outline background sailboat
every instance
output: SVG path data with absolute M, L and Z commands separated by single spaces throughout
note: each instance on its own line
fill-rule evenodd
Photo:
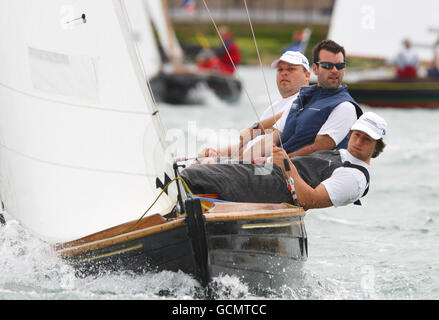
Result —
M 137 26 L 135 35 L 137 41 L 144 41 L 140 38 L 149 38 L 156 42 L 155 45 L 150 43 L 141 50 L 147 51 L 151 46 L 155 46 L 162 54 L 162 58 L 161 67 L 158 74 L 150 78 L 151 85 L 155 98 L 159 101 L 174 104 L 183 104 L 200 103 L 191 93 L 202 86 L 206 89 L 211 90 L 216 96 L 224 101 L 232 103 L 237 101 L 240 98 L 242 86 L 241 81 L 233 75 L 223 74 L 216 72 L 208 72 L 200 69 L 195 66 L 191 66 L 184 63 L 184 53 L 178 41 L 168 14 L 167 0 L 143 0 L 143 12 L 133 12 L 133 15 L 137 15 L 139 20 Z M 156 36 L 150 32 L 151 27 L 155 30 Z
M 348 56 L 379 59 L 387 61 L 395 57 L 402 46 L 404 39 L 410 39 L 423 64 L 429 64 L 433 59 L 433 45 L 438 39 L 439 25 L 437 21 L 437 13 L 439 9 L 439 3 L 435 1 L 423 0 L 417 1 L 415 7 L 411 1 L 399 1 L 396 10 L 394 2 L 377 0 L 367 1 L 358 1 L 336 0 L 334 7 L 328 37 L 344 46 Z M 395 80 L 393 75 L 388 78 L 378 79 L 370 79 L 348 84 L 350 92 L 357 101 L 370 106 L 393 107 L 420 107 L 435 108 L 439 107 L 439 81 L 423 76 L 422 69 L 418 74 L 418 79 L 406 82 Z

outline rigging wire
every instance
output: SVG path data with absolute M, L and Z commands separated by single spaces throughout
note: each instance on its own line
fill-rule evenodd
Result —
M 143 214 L 134 223 L 123 230 L 105 238 L 111 238 L 127 232 L 135 227 L 145 216 L 152 208 L 171 184 L 175 181 L 178 185 L 178 180 L 181 180 L 186 190 L 192 197 L 196 197 L 189 188 L 186 182 L 180 177 L 175 177 L 164 186 L 159 194 L 156 198 Z M 265 84 L 270 103 L 273 113 L 273 117 L 275 117 L 274 110 L 272 106 L 271 98 L 269 92 L 267 82 L 265 76 L 261 59 L 249 13 L 246 0 L 243 1 L 245 5 L 251 29 L 253 38 L 255 45 Z M 145 67 L 139 53 L 139 49 L 134 42 L 134 47 L 143 73 L 146 80 L 149 92 L 154 106 L 157 110 L 153 110 L 152 116 L 156 115 L 158 106 L 153 93 L 149 80 L 146 75 Z M 227 53 L 235 71 L 237 72 L 236 66 L 234 63 L 216 24 L 212 16 L 205 0 L 202 0 L 205 6 L 211 20 Z M 126 8 L 122 1 L 120 3 L 125 15 L 126 20 L 130 29 L 132 29 L 132 25 L 126 10 Z M 257 117 L 259 119 L 258 113 L 245 87 L 244 90 Z M 204 209 L 211 209 L 203 204 L 202 204 L 201 204 Z M 265 130 L 261 122 L 261 127 Z
M 150 113 L 152 121 L 156 127 L 157 131 L 157 137 L 164 151 L 167 144 L 165 138 L 164 140 L 165 132 L 162 123 L 159 116 L 159 111 L 157 102 L 155 98 L 149 78 L 148 79 L 146 68 L 144 62 L 140 53 L 140 49 L 136 41 L 131 41 L 132 45 L 135 51 L 140 68 L 143 75 L 143 80 L 146 80 L 147 88 L 152 104 L 151 108 Z M 121 11 L 123 12 L 128 31 L 132 35 L 133 28 L 133 24 L 131 20 L 125 3 L 123 0 L 119 0 Z M 148 126 L 149 125 L 145 124 L 144 132 L 142 141 L 143 155 L 143 159 L 146 169 L 148 166 L 148 154 L 150 154 L 150 150 L 147 150 L 146 147 L 147 143 L 145 142 L 148 136 Z M 145 7 L 145 3 L 141 3 L 145 14 L 147 17 L 147 10 Z M 165 164 L 165 171 L 171 171 L 169 164 Z
M 128 232 L 137 226 L 145 216 L 152 208 L 158 200 L 172 183 L 174 182 L 178 183 L 177 180 L 180 180 L 183 184 L 188 194 L 192 199 L 197 198 L 210 202 L 231 202 L 229 201 L 213 199 L 204 197 L 200 197 L 196 195 L 192 192 L 187 184 L 184 179 L 180 177 L 176 177 L 170 181 L 164 186 L 162 190 L 156 198 L 143 214 L 134 222 L 126 228 L 120 231 L 108 236 L 102 239 L 107 239 L 115 237 L 123 234 Z M 280 203 L 289 207 L 296 208 L 299 207 L 285 202 Z M 210 210 L 211 208 L 202 203 L 201 204 L 202 208 L 206 210 Z
M 152 208 L 159 199 L 171 184 L 174 182 L 178 183 L 177 180 L 180 180 L 192 198 L 196 198 L 196 197 L 190 189 L 184 179 L 180 177 L 176 177 L 170 181 L 164 186 L 162 190 L 156 198 L 143 214 L 132 224 L 128 226 L 124 229 L 120 231 L 106 237 L 102 239 L 106 239 L 114 237 L 115 237 L 128 232 L 134 228 L 136 227 L 145 216 Z M 208 210 L 211 208 L 201 203 L 201 205 L 204 209 Z M 203 200 L 207 200 L 204 197 Z
M 136 52 L 137 58 L 138 61 L 142 71 L 144 79 L 146 80 L 148 90 L 150 94 L 153 104 L 154 109 L 152 111 L 151 115 L 156 115 L 158 111 L 158 106 L 153 93 L 152 89 L 146 70 L 143 59 L 141 57 L 140 50 L 136 42 L 137 41 L 132 41 L 133 46 Z M 122 1 L 119 3 L 121 4 L 121 8 L 124 12 L 124 17 L 127 23 L 128 29 L 129 27 L 129 31 L 132 35 L 133 28 L 133 25 L 124 2 Z
M 127 232 L 136 226 L 152 208 L 159 199 L 171 184 L 174 182 L 178 183 L 177 180 L 181 180 L 185 188 L 193 199 L 194 195 L 184 180 L 180 177 L 175 177 L 164 186 L 162 190 L 146 211 L 142 214 L 138 220 L 122 231 L 108 237 L 109 238 L 122 234 Z M 272 102 L 267 83 L 259 50 L 247 5 L 246 0 L 243 0 L 245 5 L 246 10 L 253 38 L 261 69 L 271 108 L 273 112 L 273 118 L 275 117 L 274 108 L 273 110 Z M 145 67 L 139 53 L 139 49 L 135 43 L 134 46 L 142 70 L 147 83 L 147 86 L 154 106 L 156 110 L 154 110 L 152 115 L 156 114 L 158 110 L 158 106 L 154 96 L 150 82 L 146 74 Z M 226 52 L 235 71 L 239 74 L 236 66 L 222 37 L 205 0 L 203 0 L 205 7 Z M 250 96 L 244 86 L 244 91 L 248 98 L 252 108 L 258 120 L 259 120 L 259 116 L 254 104 L 250 97 Z M 124 5 L 123 7 L 128 23 L 131 29 L 132 25 L 127 13 Z M 211 209 L 203 204 L 202 207 L 206 209 Z M 265 130 L 262 123 L 260 123 L 264 132 Z M 282 142 L 279 136 L 279 140 L 282 145 Z M 279 132 L 277 132 L 278 136 Z
M 237 73 L 239 79 L 239 73 L 236 66 L 233 61 L 233 60 L 225 43 L 219 31 L 219 29 L 215 21 L 214 20 L 212 15 L 205 0 L 203 0 L 204 5 L 211 21 L 214 26 L 217 33 L 226 52 L 234 69 Z M 259 117 L 258 113 L 248 92 L 244 86 L 243 88 L 245 93 L 258 119 L 259 119 Z
M 275 119 L 275 114 L 274 110 L 273 105 L 269 91 L 267 82 L 264 71 L 259 49 L 257 44 L 256 37 L 254 31 L 253 26 L 247 4 L 247 0 L 243 0 L 245 7 L 247 15 L 253 38 L 258 58 L 266 89 L 269 100 L 270 107 L 272 111 L 273 115 L 273 119 Z M 280 134 L 278 130 L 276 130 L 282 149 L 284 147 L 283 146 Z M 265 129 L 262 123 L 263 122 L 260 122 L 261 126 L 265 133 Z
M 266 88 L 269 99 L 270 107 L 273 113 L 273 118 L 275 118 L 274 110 L 267 83 L 264 71 L 263 70 L 263 66 L 259 50 L 254 32 L 253 27 L 247 5 L 246 0 L 243 0 L 245 7 L 251 30 L 253 39 L 255 44 L 255 48 L 257 53 Z M 205 0 L 203 0 L 204 5 L 211 21 L 214 26 L 219 37 L 225 50 L 229 57 L 231 63 L 235 71 L 239 74 L 239 73 L 234 63 L 222 37 Z M 259 115 L 247 91 L 244 86 L 244 90 L 250 102 L 252 108 L 258 120 L 260 119 Z M 239 147 L 233 152 L 233 154 L 229 157 L 233 158 L 238 153 L 239 153 L 243 146 L 240 141 Z M 278 130 L 275 130 L 279 138 L 280 145 L 283 149 L 283 145 L 282 143 L 280 134 Z M 265 133 L 265 129 L 261 121 L 260 124 Z
M 255 46 L 256 51 L 258 58 L 259 63 L 263 77 L 265 86 L 269 100 L 270 106 L 272 106 L 272 102 L 268 87 L 267 81 L 265 75 L 261 58 L 255 35 L 249 12 L 246 0 L 243 0 L 245 7 L 252 35 Z M 273 113 L 273 117 L 275 117 L 274 110 L 272 107 Z

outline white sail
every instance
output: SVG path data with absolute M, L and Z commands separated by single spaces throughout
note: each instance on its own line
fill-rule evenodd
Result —
M 401 50 L 403 40 L 407 38 L 411 40 L 421 60 L 432 61 L 433 57 L 432 47 L 439 35 L 439 21 L 437 17 L 439 10 L 439 1 L 431 0 L 419 0 L 415 2 L 408 0 L 393 1 L 387 0 L 336 0 L 332 15 L 328 37 L 344 46 L 348 56 L 355 56 L 391 59 Z
M 4 201 L 7 211 L 33 233 L 49 242 L 69 241 L 140 217 L 160 193 L 155 187 L 156 176 L 163 180 L 163 172 L 169 168 L 162 128 L 148 90 L 134 44 L 131 38 L 125 5 L 122 0 L 1 0 L 0 6 L 0 197 Z M 163 194 L 150 213 L 167 212 L 175 203 L 175 196 Z
M 156 39 L 154 33 L 151 19 L 143 0 L 129 0 L 123 2 L 123 9 L 125 10 L 128 24 L 131 32 L 130 33 L 134 42 L 137 52 L 140 58 L 141 64 L 145 74 L 145 77 L 149 80 L 158 75 L 162 68 L 162 62 Z
M 168 15 L 167 6 L 167 2 L 164 0 L 143 0 L 144 3 L 157 33 L 160 44 L 167 56 L 171 61 L 179 63 L 183 57 L 183 51 L 178 41 Z

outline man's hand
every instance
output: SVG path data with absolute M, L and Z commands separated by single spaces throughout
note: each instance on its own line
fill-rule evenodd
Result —
M 209 148 L 211 147 L 207 148 L 206 148 L 199 152 L 197 156 L 198 158 L 213 157 L 217 157 L 219 155 L 219 151 L 213 148 Z
M 284 164 L 284 159 L 288 159 L 289 163 L 290 161 L 288 155 L 283 148 L 278 147 L 275 145 L 273 145 L 272 162 L 279 166 L 283 171 L 286 176 L 287 176 L 286 171 Z

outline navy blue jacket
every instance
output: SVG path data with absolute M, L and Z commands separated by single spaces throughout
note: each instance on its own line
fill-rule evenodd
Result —
M 313 143 L 318 132 L 326 121 L 333 109 L 341 103 L 347 101 L 352 103 L 356 107 L 357 118 L 359 118 L 363 112 L 359 106 L 349 94 L 346 86 L 342 86 L 336 89 L 327 89 L 320 86 L 310 86 L 308 87 L 302 87 L 297 98 L 290 109 L 281 138 L 283 147 L 287 153 L 291 153 L 305 146 Z M 346 136 L 334 149 L 347 148 L 348 137 Z

